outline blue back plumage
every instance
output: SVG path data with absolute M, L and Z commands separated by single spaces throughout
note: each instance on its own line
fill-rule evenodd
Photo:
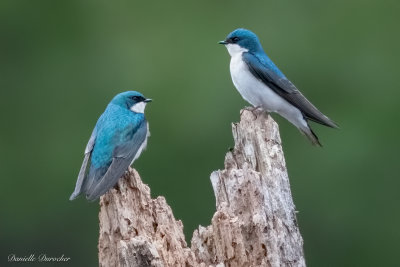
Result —
M 129 108 L 135 104 L 134 97 L 140 100 L 145 99 L 141 93 L 134 91 L 128 91 L 116 95 L 108 105 L 104 113 L 100 117 L 95 127 L 97 133 L 95 146 L 94 144 L 91 161 L 93 168 L 107 168 L 111 163 L 113 156 L 113 152 L 115 148 L 128 142 L 143 123 L 146 123 L 145 117 L 143 113 L 133 113 Z
M 148 130 L 148 125 L 144 115 L 144 109 L 147 103 L 151 101 L 138 92 L 132 91 L 121 93 L 114 97 L 98 120 L 89 141 L 85 151 L 85 157 L 80 171 L 78 177 L 75 189 L 70 198 L 71 200 L 75 198 L 80 194 L 85 192 L 87 200 L 94 200 L 103 194 L 113 186 L 129 166 L 140 154 L 147 144 Z
M 258 38 L 256 34 L 249 30 L 240 28 L 233 31 L 227 36 L 226 40 L 231 40 L 231 42 L 237 44 L 242 47 L 248 50 L 248 52 L 258 59 L 259 62 L 254 61 L 254 64 L 262 64 L 271 70 L 277 75 L 281 78 L 286 78 L 282 72 L 278 68 L 267 55 L 264 51 Z
M 117 103 L 111 102 L 107 107 L 105 112 L 100 117 L 96 125 L 97 132 L 98 132 L 95 145 L 93 149 L 91 162 L 93 167 L 97 168 L 104 167 L 108 167 L 111 163 L 114 149 L 119 146 L 127 142 L 145 121 L 144 113 L 138 113 L 133 116 L 131 111 L 121 106 L 124 102 Z

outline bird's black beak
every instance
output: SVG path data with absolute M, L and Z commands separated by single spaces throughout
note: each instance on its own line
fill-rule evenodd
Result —
M 229 43 L 226 41 L 219 41 L 218 44 L 220 44 L 225 45 Z
M 150 98 L 143 100 L 143 102 L 148 103 L 148 102 L 152 102 L 152 99 L 148 99 Z

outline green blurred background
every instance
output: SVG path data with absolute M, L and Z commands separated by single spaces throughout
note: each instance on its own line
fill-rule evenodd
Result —
M 225 48 L 216 43 L 237 27 L 246 27 L 257 33 L 266 51 L 280 68 L 312 102 L 341 126 L 339 131 L 312 124 L 324 145 L 322 149 L 314 147 L 289 123 L 275 115 L 280 125 L 284 149 L 301 231 L 304 239 L 306 259 L 309 266 L 399 266 L 397 255 L 400 248 L 399 139 L 399 98 L 400 22 L 398 1 L 341 0 L 337 1 L 146 1 L 4 1 L 0 3 L 1 129 L 0 134 L 1 193 L 0 198 L 0 266 L 8 266 L 7 255 L 14 253 L 19 256 L 44 253 L 50 256 L 64 255 L 71 258 L 69 266 L 97 266 L 98 204 L 82 200 L 69 201 L 83 157 L 83 151 L 97 119 L 113 96 L 122 91 L 134 89 L 155 100 L 146 110 L 152 135 L 147 149 L 134 165 L 151 188 L 153 196 L 164 195 L 173 209 L 175 216 L 183 221 L 188 241 L 197 225 L 209 225 L 216 204 L 208 176 L 214 170 L 222 168 L 225 152 L 232 146 L 231 123 L 239 120 L 239 110 L 246 105 L 233 86 L 229 72 L 229 56 Z

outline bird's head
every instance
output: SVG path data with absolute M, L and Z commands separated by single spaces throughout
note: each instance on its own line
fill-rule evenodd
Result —
M 224 41 L 220 41 L 219 44 L 225 45 L 229 52 L 232 57 L 238 53 L 242 54 L 241 53 L 249 51 L 255 53 L 262 51 L 262 47 L 256 34 L 246 29 L 240 28 L 235 30 L 228 35 Z
M 145 108 L 147 103 L 152 101 L 152 99 L 145 98 L 141 93 L 134 91 L 128 91 L 119 94 L 115 96 L 111 102 L 113 104 L 118 105 L 124 108 L 126 108 L 136 113 L 144 113 Z

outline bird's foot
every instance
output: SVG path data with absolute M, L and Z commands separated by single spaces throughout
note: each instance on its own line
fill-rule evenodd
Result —
M 251 111 L 254 115 L 254 112 L 258 110 L 258 109 L 262 110 L 263 109 L 259 106 L 255 106 L 257 107 L 245 107 L 245 108 L 241 110 L 240 115 L 242 115 L 242 113 L 246 110 Z
M 250 108 L 251 111 L 254 112 L 258 110 L 263 110 L 261 106 L 258 106 Z
M 250 107 L 249 109 L 255 117 L 257 119 L 259 114 L 258 111 L 261 111 L 262 113 L 263 110 L 261 106 L 257 106 L 255 107 Z

